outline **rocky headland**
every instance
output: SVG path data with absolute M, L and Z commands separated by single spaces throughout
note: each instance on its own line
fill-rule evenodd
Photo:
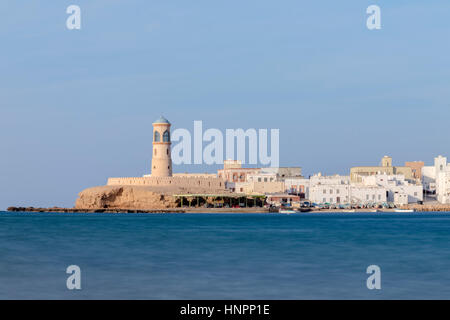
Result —
M 75 204 L 75 209 L 85 209 L 89 210 L 94 209 L 130 209 L 134 210 L 161 209 L 177 208 L 177 200 L 171 194 L 171 192 L 161 192 L 161 189 L 157 190 L 151 187 L 137 186 L 101 186 L 86 189 L 79 193 L 79 196 Z

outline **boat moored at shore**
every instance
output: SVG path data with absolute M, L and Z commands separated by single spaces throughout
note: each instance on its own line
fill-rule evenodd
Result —
M 401 213 L 412 213 L 416 211 L 413 209 L 395 209 L 394 212 Z

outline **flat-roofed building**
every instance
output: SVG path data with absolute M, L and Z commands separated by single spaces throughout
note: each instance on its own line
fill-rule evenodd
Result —
M 407 194 L 407 203 L 417 203 L 423 201 L 423 187 L 421 183 L 416 181 L 407 181 L 403 175 L 395 175 L 379 174 L 379 175 L 363 177 L 362 185 L 367 186 L 375 186 L 382 187 L 386 189 L 387 201 L 390 202 L 396 203 L 395 196 L 396 198 L 396 194 Z
M 434 159 L 434 166 L 427 166 L 423 167 L 422 172 L 422 182 L 424 186 L 425 191 L 429 193 L 436 193 L 436 197 L 439 202 L 445 204 L 450 204 L 450 163 L 447 163 L 447 157 L 439 156 Z
M 406 167 L 410 167 L 412 171 L 412 174 L 413 178 L 418 180 L 421 181 L 422 177 L 422 168 L 424 167 L 425 163 L 422 161 L 414 161 L 412 162 L 406 162 L 405 165 Z
M 350 179 L 352 183 L 357 183 L 362 182 L 363 177 L 368 176 L 380 174 L 394 175 L 401 174 L 408 180 L 414 180 L 413 172 L 411 167 L 403 166 L 405 167 L 399 166 L 392 166 L 392 158 L 388 156 L 384 156 L 381 161 L 381 166 L 360 166 L 351 168 L 350 173 Z
M 242 168 L 242 162 L 237 160 L 224 160 L 224 168 L 219 170 L 218 169 L 217 177 L 223 179 L 228 182 L 247 182 L 247 175 L 252 174 L 257 174 L 261 172 L 261 168 Z
M 285 191 L 285 186 L 283 181 L 273 181 L 271 182 L 233 182 L 227 184 L 227 188 L 232 189 L 230 190 L 237 193 L 256 194 L 268 194 L 281 193 Z
M 338 175 L 330 176 L 323 176 L 319 174 L 311 177 L 310 180 L 309 196 L 308 198 L 311 202 L 319 204 L 326 204 L 326 203 L 335 205 L 346 204 L 356 204 L 360 205 L 377 204 L 381 204 L 387 201 L 387 195 L 385 187 L 375 186 L 368 186 L 360 184 L 351 184 L 350 177 Z
M 309 197 L 310 183 L 310 179 L 308 178 L 299 177 L 297 178 L 288 178 L 284 179 L 285 187 L 287 193 L 300 195 L 299 196 L 303 199 L 308 199 Z
M 320 173 L 310 177 L 309 197 L 308 198 L 311 202 L 316 203 L 322 204 L 326 203 L 335 204 L 340 204 L 349 203 L 350 200 L 349 195 L 350 181 L 349 176 L 342 176 L 338 175 L 328 176 L 324 176 Z
M 253 174 L 254 173 L 247 174 L 247 182 L 269 182 L 278 181 L 277 179 L 277 175 L 273 173 L 267 173 L 259 172 L 261 173 L 257 173 Z
M 295 195 L 281 194 L 272 194 L 274 195 L 270 195 L 266 198 L 266 202 L 269 204 L 277 206 L 284 204 L 289 204 L 300 203 L 300 197 Z
M 302 177 L 302 168 L 300 167 L 263 167 L 265 168 L 261 168 L 261 172 L 264 173 L 269 173 L 276 174 L 278 178 L 279 179 L 283 179 L 293 177 Z

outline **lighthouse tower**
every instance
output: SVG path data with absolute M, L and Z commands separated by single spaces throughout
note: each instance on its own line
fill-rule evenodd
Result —
M 172 175 L 171 145 L 170 134 L 170 128 L 171 124 L 168 120 L 161 116 L 160 118 L 156 120 L 153 124 L 153 147 L 152 162 L 151 177 L 171 177 Z

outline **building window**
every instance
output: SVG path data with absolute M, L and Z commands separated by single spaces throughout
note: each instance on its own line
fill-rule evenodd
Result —
M 264 178 L 264 182 L 267 182 L 267 178 Z
M 333 190 L 331 188 L 330 190 L 330 194 L 333 194 Z
M 156 157 L 157 154 L 157 150 L 155 148 L 154 153 Z
M 366 196 L 366 200 L 369 200 L 369 195 L 367 194 Z
M 163 142 L 170 142 L 170 134 L 168 130 L 166 130 L 163 134 Z
M 323 202 L 325 203 L 326 202 L 326 198 L 323 198 Z
M 157 131 L 155 131 L 154 136 L 154 141 L 156 142 L 160 142 L 160 133 Z
M 324 194 L 326 194 L 326 190 L 324 188 L 323 193 Z

